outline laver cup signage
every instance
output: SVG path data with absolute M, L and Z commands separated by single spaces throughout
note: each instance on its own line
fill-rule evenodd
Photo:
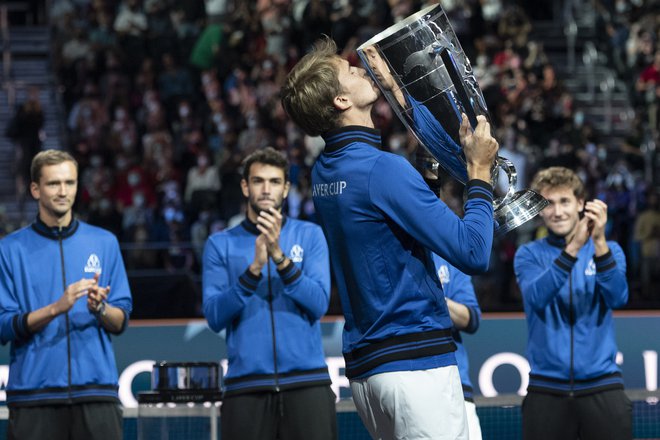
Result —
M 465 184 L 468 180 L 466 162 L 460 143 L 459 130 L 462 114 L 466 114 L 473 128 L 477 125 L 477 116 L 482 115 L 489 119 L 485 101 L 469 62 L 442 8 L 439 4 L 430 6 L 378 34 L 359 47 L 357 51 L 366 69 L 377 84 L 397 115 L 422 145 L 452 177 Z M 530 220 L 547 205 L 547 201 L 532 190 L 516 191 L 516 172 L 511 162 L 499 156 L 493 165 L 492 182 L 496 182 L 499 171 L 505 172 L 508 177 L 508 188 L 506 194 L 495 199 L 494 203 L 497 234 L 503 234 Z
M 167 365 L 202 365 L 209 362 L 221 362 L 220 374 L 226 371 L 226 352 L 224 334 L 213 333 L 202 319 L 169 324 L 156 321 L 132 321 L 124 334 L 114 342 L 120 385 L 119 395 L 123 405 L 127 407 L 138 407 L 137 394 L 164 387 L 163 378 L 151 378 L 154 364 L 163 365 L 162 361 L 167 361 Z M 464 342 L 470 358 L 470 375 L 477 395 L 488 397 L 511 393 L 525 394 L 528 381 L 529 366 L 525 357 L 526 335 L 526 323 L 521 314 L 515 317 L 495 318 L 485 317 L 477 334 L 464 336 Z M 658 353 L 660 349 L 660 314 L 621 312 L 615 314 L 616 337 L 620 352 L 617 357 L 627 389 L 657 390 L 658 370 Z M 343 320 L 327 318 L 322 324 L 323 345 L 334 392 L 341 398 L 350 398 L 350 388 L 344 373 L 344 361 L 341 353 Z M 4 404 L 4 390 L 6 386 L 9 368 L 9 346 L 0 346 L 0 405 Z M 170 382 L 179 384 L 178 380 Z

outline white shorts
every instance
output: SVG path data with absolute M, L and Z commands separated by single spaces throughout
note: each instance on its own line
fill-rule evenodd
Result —
M 476 410 L 476 406 L 474 402 L 464 401 L 466 410 L 468 427 L 469 435 L 469 440 L 482 440 L 482 434 L 479 419 Z
M 427 370 L 413 371 L 402 371 L 378 374 L 366 378 L 351 381 L 351 389 L 357 411 L 373 439 L 384 440 L 420 440 L 425 439 L 468 440 L 468 428 L 463 393 L 458 369 L 455 365 Z

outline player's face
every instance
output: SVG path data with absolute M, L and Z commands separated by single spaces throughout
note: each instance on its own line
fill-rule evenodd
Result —
M 361 109 L 369 107 L 378 99 L 379 93 L 379 89 L 371 79 L 365 69 L 350 65 L 346 59 L 337 58 L 338 74 L 338 79 L 343 90 L 343 94 L 347 97 L 356 108 Z
M 42 167 L 39 182 L 32 182 L 30 187 L 32 196 L 38 201 L 40 217 L 44 222 L 48 223 L 53 220 L 58 221 L 61 219 L 68 220 L 72 214 L 72 208 L 77 192 L 77 171 L 73 162 L 67 161 L 54 165 L 47 165 Z
M 261 211 L 273 207 L 278 210 L 280 210 L 284 200 L 288 194 L 290 184 L 286 181 L 284 171 L 280 168 L 270 165 L 259 163 L 253 163 L 250 167 L 249 176 L 247 180 L 243 179 L 241 183 L 243 194 L 248 200 L 248 217 L 254 221 Z
M 547 228 L 556 235 L 562 237 L 570 236 L 575 230 L 580 219 L 580 213 L 584 208 L 584 200 L 576 198 L 571 188 L 567 187 L 556 187 L 554 188 L 546 188 L 541 191 L 541 195 L 547 199 L 549 204 L 540 214 Z

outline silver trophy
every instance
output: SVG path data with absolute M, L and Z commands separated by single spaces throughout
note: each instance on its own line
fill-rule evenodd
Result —
M 468 181 L 466 161 L 460 144 L 459 131 L 462 112 L 467 115 L 472 127 L 476 127 L 478 114 L 490 119 L 485 101 L 469 62 L 441 6 L 437 4 L 426 8 L 388 28 L 360 46 L 357 51 L 364 65 L 400 119 L 415 136 L 419 142 L 451 176 L 464 184 Z M 536 216 L 548 203 L 541 195 L 529 189 L 515 192 L 517 176 L 513 164 L 504 158 L 498 156 L 493 166 L 492 183 L 494 187 L 501 169 L 508 177 L 508 188 L 506 194 L 494 200 L 494 217 L 497 223 L 495 233 L 501 235 L 521 225 Z

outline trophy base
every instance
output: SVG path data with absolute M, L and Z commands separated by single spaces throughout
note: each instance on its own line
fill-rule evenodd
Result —
M 520 190 L 513 195 L 511 200 L 495 209 L 494 215 L 494 219 L 497 225 L 495 231 L 495 236 L 501 236 L 532 219 L 548 205 L 548 201 L 534 190 Z

